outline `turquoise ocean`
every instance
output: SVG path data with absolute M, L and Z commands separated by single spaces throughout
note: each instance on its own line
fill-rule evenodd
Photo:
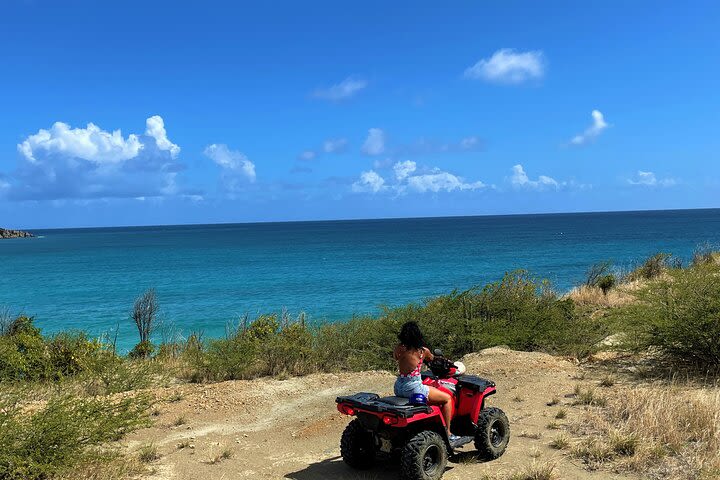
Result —
M 117 334 L 118 346 L 125 351 L 135 343 L 137 333 L 128 316 L 135 298 L 147 288 L 155 287 L 162 310 L 163 327 L 155 337 L 187 334 L 201 330 L 206 338 L 223 336 L 227 324 L 246 314 L 278 313 L 285 309 L 293 316 L 305 311 L 310 321 L 344 320 L 356 315 L 378 314 L 380 305 L 399 305 L 497 280 L 506 272 L 521 268 L 550 281 L 560 293 L 581 282 L 589 265 L 606 259 L 625 269 L 655 252 L 669 252 L 687 261 L 700 244 L 720 245 L 720 209 L 702 210 L 495 216 L 242 224 L 33 230 L 40 238 L 0 240 L 0 306 L 32 316 L 46 334 L 67 329 L 83 329 L 94 335 Z

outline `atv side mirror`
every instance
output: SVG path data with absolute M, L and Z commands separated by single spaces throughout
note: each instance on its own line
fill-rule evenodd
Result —
M 434 349 L 433 354 L 435 356 L 443 357 L 443 351 L 441 349 L 437 348 L 438 349 Z

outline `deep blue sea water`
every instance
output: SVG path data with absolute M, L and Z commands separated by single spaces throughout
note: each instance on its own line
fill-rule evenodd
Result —
M 47 333 L 65 329 L 84 329 L 96 335 L 118 329 L 118 345 L 124 350 L 136 342 L 136 332 L 128 317 L 134 298 L 150 286 L 156 288 L 166 325 L 173 325 L 175 332 L 203 331 L 206 337 L 223 336 L 226 324 L 244 314 L 279 312 L 285 307 L 292 315 L 304 310 L 311 320 L 343 320 L 355 315 L 376 313 L 380 304 L 397 305 L 494 281 L 507 271 L 522 268 L 551 281 L 560 292 L 581 281 L 589 265 L 605 259 L 626 267 L 658 251 L 670 252 L 687 260 L 700 243 L 720 244 L 720 209 L 698 210 L 342 221 L 42 230 L 33 231 L 42 238 L 0 240 L 0 305 L 37 317 L 37 324 Z

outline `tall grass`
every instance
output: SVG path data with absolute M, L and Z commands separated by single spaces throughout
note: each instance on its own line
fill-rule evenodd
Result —
M 716 390 L 689 390 L 673 384 L 623 390 L 608 398 L 605 408 L 589 411 L 582 420 L 582 428 L 592 427 L 593 433 L 574 449 L 575 454 L 592 463 L 599 464 L 612 461 L 622 468 L 638 472 L 653 470 L 666 473 L 667 478 L 716 478 L 720 471 L 720 393 Z

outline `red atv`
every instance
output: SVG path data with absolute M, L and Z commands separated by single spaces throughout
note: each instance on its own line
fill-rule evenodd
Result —
M 507 417 L 501 409 L 493 407 L 485 407 L 485 399 L 496 392 L 495 384 L 491 381 L 472 375 L 464 375 L 464 366 L 454 364 L 443 357 L 441 350 L 435 350 L 435 359 L 429 364 L 430 372 L 422 372 L 423 383 L 449 393 L 452 397 L 453 411 L 450 431 L 459 437 L 451 443 L 446 432 L 445 423 L 440 407 L 422 404 L 411 404 L 409 399 L 395 396 L 381 397 L 373 393 L 361 393 L 336 398 L 337 408 L 343 414 L 357 417 L 350 422 L 342 434 L 341 445 L 341 454 L 345 463 L 354 468 L 363 469 L 371 467 L 379 455 L 400 457 L 400 476 L 405 480 L 439 480 L 443 474 L 449 457 L 457 455 L 457 448 L 473 441 L 480 457 L 486 460 L 496 459 L 503 454 L 509 442 L 510 430 Z

